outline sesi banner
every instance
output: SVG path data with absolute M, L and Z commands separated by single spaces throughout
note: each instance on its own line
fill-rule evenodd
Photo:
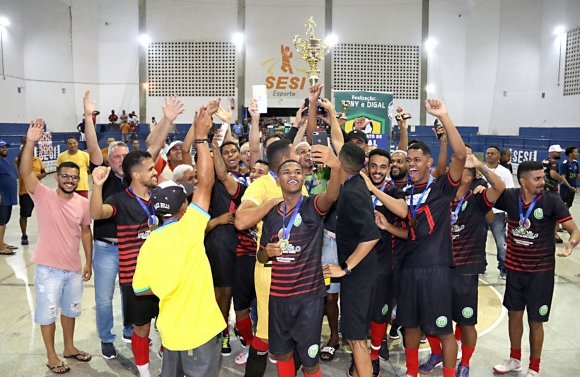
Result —
M 393 93 L 358 91 L 334 91 L 335 101 L 335 107 L 337 111 L 343 111 L 343 103 L 348 103 L 348 108 L 346 112 L 347 118 L 345 125 L 345 130 L 347 133 L 354 129 L 363 130 L 367 135 L 370 145 L 375 145 L 380 148 L 390 150 L 390 140 L 392 120 L 393 97 Z

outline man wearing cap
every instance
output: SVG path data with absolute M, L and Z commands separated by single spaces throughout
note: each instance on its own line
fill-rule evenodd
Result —
M 208 146 L 207 135 L 212 125 L 211 116 L 204 106 L 199 109 L 195 125 L 195 145 L 198 157 L 199 181 L 191 203 L 187 205 L 188 190 L 172 181 L 163 182 L 154 189 L 151 200 L 159 221 L 159 228 L 153 231 L 141 248 L 132 285 L 136 296 L 156 295 L 160 301 L 160 308 L 158 320 L 158 329 L 162 337 L 165 349 L 161 377 L 194 376 L 217 376 L 219 372 L 220 352 L 220 334 L 226 325 L 215 299 L 210 265 L 204 249 L 204 232 L 210 217 L 208 213 L 214 179 L 213 165 Z
M 159 173 L 158 174 L 167 180 L 171 180 L 173 171 L 178 165 L 182 164 L 182 151 L 183 141 L 174 141 L 169 145 L 166 156 L 166 160 L 162 158 L 159 158 L 155 166 L 155 170 Z
M 12 206 L 17 205 L 17 173 L 13 166 L 6 157 L 8 156 L 8 146 L 6 142 L 0 139 L 0 255 L 13 255 L 15 247 L 4 243 L 4 237 L 6 226 L 10 219 L 12 211 Z
M 560 197 L 559 188 L 559 183 L 563 180 L 559 174 L 559 165 L 558 160 L 561 160 L 561 155 L 564 151 L 559 144 L 549 146 L 549 156 L 542 161 L 544 171 L 545 179 L 545 185 L 544 189 L 550 193 L 559 197 Z M 555 243 L 563 243 L 563 240 L 559 236 L 557 232 L 558 228 L 558 225 L 556 225 L 555 234 Z

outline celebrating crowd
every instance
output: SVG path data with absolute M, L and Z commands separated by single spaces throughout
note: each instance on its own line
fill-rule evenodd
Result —
M 19 160 L 19 175 L 38 212 L 39 236 L 34 255 L 36 303 L 34 319 L 41 328 L 51 372 L 62 375 L 71 369 L 55 352 L 56 317 L 60 310 L 65 358 L 87 363 L 93 356 L 74 346 L 75 319 L 81 314 L 82 284 L 94 276 L 97 330 L 104 359 L 117 358 L 112 304 L 118 275 L 123 313 L 123 342 L 130 343 L 140 377 L 150 377 L 149 352 L 152 322 L 161 334 L 162 377 L 218 376 L 221 356 L 231 356 L 230 329 L 245 347 L 234 359 L 248 377 L 262 377 L 270 358 L 281 377 L 296 376 L 300 367 L 306 377 L 322 376 L 319 361 L 331 362 L 341 345 L 340 336 L 353 353 L 347 376 L 380 376 L 380 359 L 388 360 L 387 326 L 403 337 L 408 377 L 429 373 L 442 364 L 444 377 L 469 376 L 470 362 L 477 343 L 478 275 L 485 272 L 487 227 L 491 229 L 497 245 L 500 276 L 507 279 L 503 304 L 509 312 L 510 359 L 492 367 L 499 374 L 522 370 L 523 311 L 527 311 L 530 334 L 529 377 L 539 376 L 544 324 L 549 319 L 554 283 L 555 255 L 567 257 L 580 240 L 580 234 L 564 201 L 547 190 L 543 165 L 533 161 L 522 162 L 517 169 L 518 189 L 514 188 L 510 172 L 500 164 L 500 149 L 489 147 L 486 165 L 478 161 L 455 127 L 443 102 L 431 98 L 425 102 L 426 111 L 441 122 L 436 130 L 442 150 L 434 167 L 430 148 L 420 140 L 407 141 L 406 120 L 399 120 L 401 141 L 394 154 L 378 147 L 370 151 L 366 134 L 360 129 L 343 132 L 344 119 L 329 101 L 320 99 L 322 84 L 309 88 L 309 109 L 300 108 L 294 125 L 287 134 L 273 134 L 260 143 L 260 117 L 255 99 L 248 108 L 252 120 L 247 143 L 240 146 L 230 130 L 231 114 L 216 99 L 199 108 L 184 141 L 172 141 L 164 159 L 160 154 L 174 121 L 185 109 L 178 98 L 166 99 L 162 118 L 147 137 L 147 150 L 130 150 L 125 142 L 111 141 L 105 154 L 99 147 L 93 121 L 95 106 L 88 90 L 84 97 L 85 133 L 88 157 L 75 152 L 58 160 L 56 190 L 49 189 L 33 169 L 33 149 L 44 133 L 44 120 L 32 121 Z M 571 236 L 567 244 L 556 255 L 554 235 L 559 223 Z M 429 358 L 420 365 L 418 349 L 424 333 L 432 351 Z M 320 349 L 320 338 L 325 314 L 331 331 L 328 343 Z M 209 139 L 214 116 L 229 126 Z M 228 324 L 232 300 L 236 319 L 232 329 Z M 317 116 L 328 126 L 329 134 L 317 128 Z M 87 169 L 91 172 L 93 185 L 89 196 Z M 329 116 L 317 115 L 317 106 L 323 107 Z M 83 244 L 85 263 L 81 262 L 79 243 Z M 446 156 L 449 144 L 454 154 Z

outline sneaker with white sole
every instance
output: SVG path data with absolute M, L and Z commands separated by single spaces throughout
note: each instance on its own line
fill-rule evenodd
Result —
M 122 339 L 123 342 L 129 344 L 133 343 L 132 342 L 132 336 L 127 336 L 123 334 Z M 153 343 L 151 338 L 147 338 L 149 339 L 149 346 L 152 346 Z
M 428 374 L 432 373 L 435 368 L 442 365 L 443 363 L 443 356 L 441 355 L 435 355 L 431 354 L 427 362 L 423 364 L 420 365 L 418 369 L 419 373 L 424 374 Z
M 230 356 L 232 351 L 230 344 L 230 335 L 228 334 L 222 334 L 221 342 L 222 344 L 221 355 L 224 356 Z
M 462 348 L 461 350 L 462 342 L 460 340 L 456 340 L 458 348 L 457 356 L 457 360 L 460 360 L 462 357 Z
M 457 367 L 456 373 L 456 377 L 469 377 L 469 372 L 470 368 L 469 366 L 465 366 L 461 364 L 460 363 Z
M 506 374 L 513 371 L 520 372 L 522 369 L 521 361 L 513 358 L 509 358 L 511 359 L 504 361 L 504 363 L 496 365 L 493 369 L 496 373 L 501 374 Z
M 398 335 L 401 340 L 401 346 L 403 350 L 405 350 L 404 337 L 404 331 L 403 327 L 398 327 L 397 330 L 396 329 Z
M 235 363 L 238 365 L 244 365 L 248 362 L 247 361 L 249 354 L 249 347 L 244 347 L 241 352 L 237 355 L 235 359 Z
M 111 343 L 101 342 L 101 345 L 102 357 L 107 360 L 113 359 L 117 357 L 117 352 L 113 344 L 114 343 Z
M 269 362 L 272 364 L 277 364 L 278 362 L 276 358 L 271 354 L 269 354 L 268 357 Z
M 528 371 L 524 377 L 537 377 L 541 374 L 540 373 L 530 369 Z

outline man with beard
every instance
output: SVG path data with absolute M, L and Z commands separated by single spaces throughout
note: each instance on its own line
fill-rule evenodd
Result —
M 88 199 L 89 188 L 88 179 L 88 170 L 90 165 L 90 161 L 88 153 L 78 149 L 78 140 L 74 137 L 67 137 L 67 146 L 68 150 L 60 154 L 57 159 L 56 165 L 58 166 L 64 162 L 74 162 L 80 169 L 80 176 L 81 178 L 75 191 L 80 195 Z
M 112 218 L 95 220 L 94 224 L 93 265 L 95 272 L 95 286 L 96 320 L 98 336 L 101 340 L 101 353 L 104 359 L 116 359 L 117 353 L 113 343 L 116 337 L 112 330 L 114 321 L 112 304 L 117 276 L 119 272 L 119 239 L 117 235 L 117 222 Z M 97 136 L 93 126 L 91 115 L 97 102 L 91 100 L 89 90 L 87 90 L 83 99 L 86 128 L 86 137 L 87 149 L 90 159 L 90 165 L 92 172 L 98 167 L 110 166 L 110 172 L 107 176 L 102 186 L 102 200 L 106 201 L 110 197 L 117 193 L 124 192 L 128 186 L 123 169 L 122 164 L 125 157 L 129 152 L 128 146 L 123 142 L 112 141 L 107 148 L 107 166 L 99 148 Z M 155 160 L 164 144 L 165 136 L 162 131 L 183 111 L 183 105 L 177 98 L 170 98 L 163 107 L 164 116 L 157 130 L 158 137 L 153 138 L 148 150 L 151 156 Z M 126 343 L 132 343 L 132 324 L 128 323 L 124 325 L 122 340 Z
M 310 144 L 307 142 L 302 142 L 295 146 L 296 152 L 299 157 L 298 161 L 302 168 L 302 170 L 305 180 L 305 185 L 310 195 L 315 194 L 319 194 L 326 191 L 326 185 L 329 179 L 330 169 L 321 167 L 322 165 L 315 169 L 312 157 Z
M 545 180 L 545 190 L 556 196 L 560 197 L 559 189 L 559 185 L 561 182 L 561 178 L 559 174 L 559 165 L 558 160 L 561 160 L 561 155 L 564 151 L 559 144 L 549 146 L 549 156 L 541 161 L 544 168 Z M 556 227 L 555 232 L 555 243 L 563 243 L 563 240 L 559 236 L 557 231 L 559 227 Z
M 81 313 L 81 302 L 84 282 L 90 280 L 92 274 L 91 261 L 92 253 L 89 206 L 88 200 L 74 193 L 80 179 L 79 167 L 71 162 L 63 162 L 57 168 L 56 178 L 58 185 L 57 190 L 52 190 L 39 182 L 36 174 L 32 171 L 32 159 L 35 145 L 44 134 L 44 120 L 38 119 L 30 124 L 20 166 L 20 174 L 25 186 L 36 206 L 39 228 L 39 236 L 32 261 L 36 264 L 35 279 L 36 306 L 34 320 L 40 326 L 47 353 L 48 362 L 47 367 L 55 374 L 67 373 L 70 369 L 57 356 L 54 345 L 56 315 L 59 307 L 61 314 L 60 320 L 63 329 L 64 345 L 64 357 L 75 359 L 81 362 L 89 362 L 92 356 L 74 347 L 74 336 L 75 320 Z M 78 241 L 82 241 L 86 262 L 82 268 Z
M 496 203 L 496 207 L 506 211 L 508 219 L 508 248 L 505 263 L 507 270 L 507 278 L 503 304 L 508 309 L 510 346 L 510 359 L 493 367 L 495 372 L 501 374 L 522 370 L 521 355 L 521 340 L 524 328 L 523 323 L 524 308 L 527 312 L 529 331 L 530 351 L 529 368 L 525 377 L 539 377 L 540 361 L 544 337 L 543 323 L 548 321 L 554 288 L 555 254 L 560 257 L 568 257 L 580 240 L 580 233 L 567 208 L 562 200 L 545 192 L 543 165 L 535 161 L 525 161 L 518 166 L 517 176 L 521 189 L 507 189 Z M 570 238 L 564 249 L 556 253 L 553 237 L 553 230 L 558 223 L 562 224 L 563 228 L 570 233 Z
M 404 200 L 404 191 L 385 179 L 389 173 L 390 154 L 385 149 L 375 149 L 369 153 L 369 177 L 363 174 L 368 188 L 371 193 L 376 217 L 383 219 L 388 230 L 380 229 L 381 240 L 374 247 L 379 267 L 379 273 L 372 291 L 370 332 L 371 342 L 371 357 L 374 377 L 380 376 L 379 351 L 386 332 L 387 324 L 390 320 L 393 301 L 393 245 L 395 241 L 395 236 L 405 237 L 406 230 L 391 225 L 398 219 L 405 218 L 408 212 L 408 208 Z

